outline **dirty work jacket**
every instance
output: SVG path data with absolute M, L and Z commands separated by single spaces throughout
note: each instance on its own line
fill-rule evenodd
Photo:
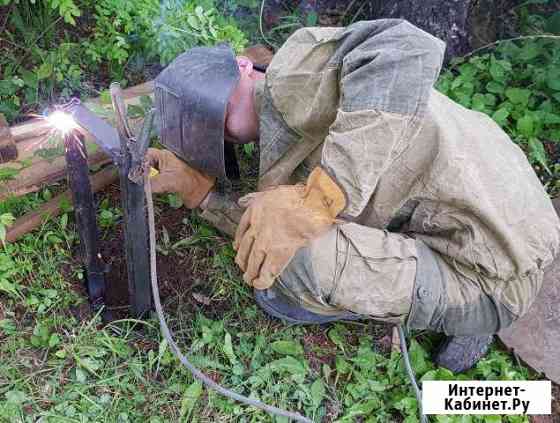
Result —
M 346 28 L 307 28 L 296 31 L 275 55 L 266 73 L 266 81 L 257 84 L 256 97 L 260 122 L 260 188 L 293 182 L 302 178 L 301 171 L 319 164 L 332 176 L 346 194 L 347 204 L 343 218 L 370 227 L 408 233 L 441 255 L 455 272 L 481 286 L 485 293 L 506 307 L 513 317 L 524 314 L 540 288 L 543 271 L 559 250 L 560 224 L 547 195 L 523 153 L 491 119 L 483 114 L 465 109 L 432 88 L 440 70 L 444 49 L 442 42 L 403 20 L 380 20 L 356 23 Z

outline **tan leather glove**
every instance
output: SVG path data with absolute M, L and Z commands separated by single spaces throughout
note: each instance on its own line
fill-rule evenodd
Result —
M 181 197 L 185 206 L 190 209 L 198 207 L 215 184 L 215 178 L 206 175 L 188 165 L 177 157 L 170 151 L 151 148 L 147 150 L 146 159 L 147 163 L 158 170 L 159 174 L 149 179 L 154 193 L 176 193 Z
M 311 240 L 325 233 L 333 224 L 337 215 L 344 209 L 346 203 L 344 193 L 322 168 L 316 168 L 309 177 L 306 185 L 280 186 L 267 191 L 249 194 L 240 200 L 240 206 L 249 206 L 242 217 L 235 236 L 234 247 L 237 251 L 236 262 L 244 272 L 244 281 L 258 289 L 265 289 L 271 287 L 275 278 L 283 271 L 298 249 L 304 246 Z

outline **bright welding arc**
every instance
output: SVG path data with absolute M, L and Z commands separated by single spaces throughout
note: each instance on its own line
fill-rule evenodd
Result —
M 72 115 L 66 112 L 60 110 L 56 110 L 49 114 L 47 118 L 48 122 L 63 135 L 67 134 L 71 131 L 77 128 L 78 126 Z

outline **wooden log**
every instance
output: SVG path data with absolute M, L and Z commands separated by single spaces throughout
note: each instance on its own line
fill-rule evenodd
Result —
M 15 242 L 24 235 L 39 227 L 49 220 L 61 214 L 64 203 L 71 203 L 72 199 L 70 189 L 56 196 L 46 203 L 42 205 L 36 210 L 16 219 L 13 225 L 8 228 L 6 238 L 6 242 Z M 118 180 L 118 173 L 116 168 L 111 165 L 91 176 L 91 184 L 93 192 L 97 192 Z
M 16 179 L 5 181 L 0 185 L 0 201 L 12 196 L 19 196 L 40 190 L 42 186 L 52 183 L 64 178 L 66 174 L 66 162 L 64 156 L 60 156 L 51 161 L 40 159 L 35 162 L 29 167 L 21 169 L 17 175 Z M 89 166 L 101 165 L 109 163 L 111 161 L 109 157 L 99 150 L 98 150 L 89 155 L 88 160 Z M 16 165 L 11 167 L 17 169 Z
M 0 163 L 8 162 L 17 158 L 17 150 L 14 139 L 11 133 L 10 128 L 3 114 L 0 114 Z

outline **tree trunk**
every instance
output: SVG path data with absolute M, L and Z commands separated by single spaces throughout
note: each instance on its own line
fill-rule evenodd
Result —
M 445 61 L 448 62 L 451 58 L 463 56 L 474 49 L 495 41 L 510 30 L 506 27 L 510 24 L 510 10 L 521 0 L 373 0 L 363 1 L 331 0 L 301 0 L 297 6 L 303 14 L 317 13 L 319 25 L 342 25 L 358 20 L 372 19 L 395 18 L 405 19 L 429 33 L 443 40 L 447 46 Z

